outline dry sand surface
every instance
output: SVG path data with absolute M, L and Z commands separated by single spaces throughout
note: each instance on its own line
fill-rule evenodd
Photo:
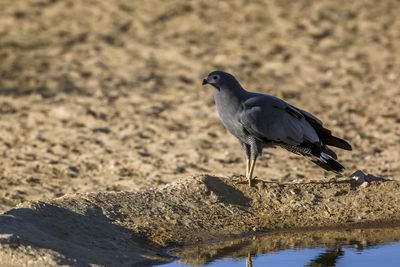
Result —
M 245 166 L 243 153 L 237 141 L 223 127 L 216 112 L 211 88 L 201 86 L 202 78 L 211 70 L 220 69 L 233 73 L 248 90 L 272 94 L 316 115 L 338 136 L 348 140 L 353 146 L 353 152 L 337 150 L 340 161 L 347 169 L 345 177 L 359 169 L 379 177 L 400 181 L 400 17 L 400 1 L 375 1 L 163 1 L 159 0 L 137 1 L 117 0 L 113 1 L 1 0 L 0 7 L 0 211 L 4 212 L 21 202 L 53 199 L 68 193 L 105 192 L 147 190 L 162 186 L 189 176 L 199 177 L 203 174 L 233 178 L 244 174 Z M 270 182 L 303 184 L 305 190 L 307 182 L 328 182 L 333 176 L 301 158 L 281 150 L 267 150 L 257 164 L 255 174 L 259 179 Z M 397 186 L 383 186 L 390 196 Z M 383 198 L 383 202 L 389 205 L 391 199 Z

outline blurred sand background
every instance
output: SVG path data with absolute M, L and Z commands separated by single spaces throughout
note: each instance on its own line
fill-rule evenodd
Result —
M 216 111 L 211 88 L 201 86 L 202 78 L 212 70 L 219 69 L 233 73 L 247 90 L 272 94 L 316 115 L 338 136 L 347 139 L 353 146 L 353 152 L 337 151 L 341 163 L 347 167 L 347 175 L 358 169 L 386 178 L 400 180 L 400 2 L 395 0 L 375 1 L 187 1 L 180 0 L 113 1 L 1 0 L 0 8 L 0 211 L 5 211 L 23 201 L 58 197 L 67 193 L 129 190 L 133 191 L 155 187 L 189 176 L 203 173 L 228 176 L 245 174 L 244 155 L 236 139 L 223 128 Z M 268 181 L 289 182 L 329 179 L 333 176 L 301 158 L 277 149 L 266 151 L 256 165 L 255 176 Z

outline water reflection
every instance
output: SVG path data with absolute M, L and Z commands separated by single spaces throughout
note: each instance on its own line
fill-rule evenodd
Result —
M 246 259 L 246 267 L 252 267 L 254 256 L 264 254 L 285 250 L 294 249 L 298 250 L 322 247 L 327 249 L 323 252 L 310 260 L 305 266 L 336 266 L 338 260 L 345 255 L 344 247 L 352 247 L 358 251 L 362 251 L 367 248 L 388 242 L 396 242 L 400 241 L 400 227 L 395 228 L 332 230 L 324 230 L 300 232 L 288 232 L 274 233 L 261 236 L 257 236 L 230 241 L 219 243 L 201 245 L 181 248 L 170 251 L 170 254 L 180 258 L 180 264 L 195 266 L 199 266 L 207 264 L 219 259 L 227 258 L 240 259 Z
M 344 253 L 341 246 L 329 249 L 324 253 L 320 254 L 317 258 L 311 260 L 309 264 L 305 265 L 314 267 L 319 266 L 328 266 L 326 267 L 336 266 L 336 262 L 339 257 L 344 255 Z
M 252 253 L 248 252 L 248 255 L 246 259 L 246 267 L 253 267 L 251 254 Z

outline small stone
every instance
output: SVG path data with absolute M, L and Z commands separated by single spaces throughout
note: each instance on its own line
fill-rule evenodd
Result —
M 357 170 L 357 171 L 350 175 L 350 177 L 356 181 L 358 185 L 362 185 L 362 184 L 367 181 L 365 181 L 365 175 L 361 170 Z M 364 185 L 363 187 L 365 187 Z

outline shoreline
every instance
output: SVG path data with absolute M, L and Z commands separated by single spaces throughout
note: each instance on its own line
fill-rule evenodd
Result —
M 71 194 L 45 202 L 26 202 L 0 215 L 1 240 L 3 253 L 16 254 L 20 253 L 24 259 L 29 254 L 29 248 L 45 254 L 49 265 L 78 263 L 83 265 L 90 264 L 107 265 L 117 261 L 122 265 L 167 262 L 175 259 L 166 253 L 166 249 L 179 246 L 197 245 L 211 242 L 224 241 L 250 236 L 289 231 L 293 232 L 306 230 L 351 229 L 363 227 L 372 228 L 379 226 L 400 225 L 400 185 L 397 181 L 381 180 L 370 180 L 367 185 L 360 186 L 352 179 L 346 180 L 312 183 L 298 183 L 282 184 L 257 180 L 254 187 L 238 183 L 238 178 L 220 177 L 205 175 L 183 178 L 163 187 L 136 192 L 107 192 L 80 194 Z

